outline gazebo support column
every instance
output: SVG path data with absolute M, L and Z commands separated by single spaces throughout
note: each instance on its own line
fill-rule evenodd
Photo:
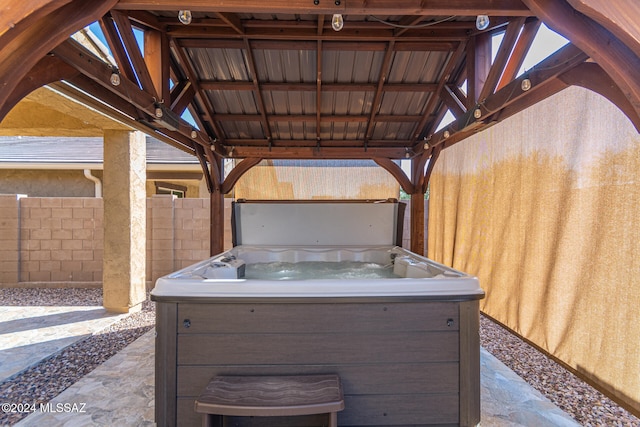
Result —
M 209 178 L 211 182 L 209 186 L 210 194 L 210 255 L 212 256 L 221 253 L 224 249 L 224 194 L 223 190 L 224 166 L 223 159 L 208 150 L 207 156 L 210 163 L 210 173 Z
M 216 188 L 210 195 L 210 255 L 212 256 L 223 252 L 224 248 L 224 195 L 220 189 L 221 188 Z
M 139 311 L 142 303 L 146 298 L 145 271 L 146 247 L 146 144 L 144 134 L 130 131 L 104 130 L 104 243 L 103 266 L 103 305 L 109 311 L 123 313 Z
M 424 193 L 419 191 L 411 194 L 411 214 L 410 218 L 411 238 L 411 251 L 420 255 L 424 255 L 425 222 L 424 217 L 425 217 L 424 202 Z

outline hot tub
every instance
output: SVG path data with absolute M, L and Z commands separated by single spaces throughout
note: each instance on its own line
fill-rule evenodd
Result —
M 479 348 L 479 319 L 478 300 L 484 296 L 477 279 L 396 246 L 401 219 L 397 202 L 378 203 L 236 203 L 233 208 L 235 248 L 159 279 L 150 297 L 157 303 L 156 376 L 156 419 L 158 426 L 196 426 L 202 422 L 194 410 L 194 401 L 213 375 L 339 374 L 345 392 L 345 408 L 338 416 L 339 426 L 477 425 L 480 417 Z M 295 420 L 269 420 L 270 425 L 322 425 L 324 419 L 311 417 Z M 255 419 L 234 419 L 232 425 L 263 425 Z

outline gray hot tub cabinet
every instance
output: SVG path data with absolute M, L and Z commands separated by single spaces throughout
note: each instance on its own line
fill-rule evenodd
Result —
M 466 285 L 449 294 L 442 292 L 442 283 L 434 291 L 428 286 L 429 279 L 399 279 L 389 281 L 388 290 L 381 286 L 386 280 L 380 279 L 370 286 L 364 281 L 298 281 L 287 285 L 300 288 L 287 293 L 282 282 L 261 281 L 249 284 L 242 280 L 205 280 L 202 290 L 181 282 L 175 275 L 159 280 L 152 294 L 157 309 L 156 368 L 156 419 L 158 426 L 199 426 L 202 418 L 194 411 L 194 401 L 214 375 L 265 375 L 338 374 L 342 380 L 346 408 L 338 414 L 338 425 L 343 426 L 475 426 L 480 422 L 479 299 L 484 296 L 475 279 L 458 273 Z M 233 419 L 233 426 L 321 426 L 326 421 L 323 417 L 309 416 L 305 418 L 255 418 Z M 356 210 L 359 216 L 358 227 L 368 228 L 375 220 L 368 221 L 365 207 L 377 206 L 368 202 Z M 324 233 L 309 233 L 315 241 L 325 239 L 330 232 Z M 367 233 L 366 244 L 381 245 L 378 241 Z M 332 209 L 344 214 L 343 204 L 335 204 Z M 251 206 L 256 214 L 265 214 L 258 206 Z M 270 286 L 276 283 L 275 292 L 269 293 Z M 274 211 L 271 204 L 266 211 Z M 394 206 L 390 214 L 397 214 Z

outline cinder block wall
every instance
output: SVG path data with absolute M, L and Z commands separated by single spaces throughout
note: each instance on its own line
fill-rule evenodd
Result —
M 31 198 L 25 197 L 19 199 L 20 240 L 19 245 L 19 282 L 90 282 L 102 280 L 103 227 L 103 208 L 102 199 L 92 198 Z
M 31 198 L 15 195 L 0 195 L 0 287 L 21 286 L 101 286 L 103 267 L 103 200 L 99 198 Z M 178 199 L 168 195 L 158 195 L 147 199 L 146 277 L 148 286 L 152 287 L 156 279 L 209 256 L 209 199 Z M 225 199 L 225 249 L 231 248 L 231 199 Z M 409 206 L 405 212 L 403 246 L 409 247 Z

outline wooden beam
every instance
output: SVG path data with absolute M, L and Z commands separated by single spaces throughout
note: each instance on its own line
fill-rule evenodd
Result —
M 144 62 L 148 71 L 153 85 L 160 99 L 163 103 L 170 104 L 170 70 L 169 47 L 169 41 L 166 33 L 150 29 L 144 30 Z
M 118 29 L 118 33 L 125 49 L 129 60 L 132 64 L 136 79 L 140 84 L 142 89 L 146 92 L 150 94 L 159 101 L 163 99 L 157 91 L 142 53 L 135 37 L 131 23 L 127 16 L 121 13 L 113 11 L 112 14 L 113 19 Z
M 15 87 L 5 104 L 0 107 L 0 117 L 4 117 L 11 109 L 27 95 L 33 91 L 47 84 L 65 79 L 70 79 L 80 74 L 77 70 L 57 58 L 49 56 L 44 56 Z
M 198 159 L 200 164 L 203 171 L 203 175 L 209 194 L 212 194 L 215 190 L 215 185 L 208 163 L 204 148 L 200 146 L 195 146 L 195 153 Z
M 505 67 L 502 75 L 496 87 L 496 91 L 500 89 L 517 77 L 517 75 L 521 68 L 525 58 L 530 49 L 539 29 L 541 22 L 538 18 L 530 18 L 525 24 L 514 48 Z
M 4 43 L 8 43 L 19 31 L 12 31 L 19 27 L 28 27 L 32 25 L 53 12 L 57 9 L 70 2 L 68 0 L 33 0 L 19 2 L 9 5 L 7 2 L 3 7 L 3 13 L 0 14 L 0 37 Z M 12 33 L 16 34 L 10 35 Z
M 520 0 L 496 0 L 489 2 L 485 0 L 431 0 L 427 2 L 408 0 L 389 1 L 385 0 L 356 0 L 344 1 L 337 5 L 332 2 L 321 2 L 317 5 L 307 0 L 272 0 L 268 2 L 261 0 L 249 0 L 238 3 L 224 0 L 190 0 L 189 5 L 191 11 L 214 12 L 259 13 L 275 14 L 279 13 L 294 14 L 330 14 L 337 13 L 357 15 L 421 15 L 430 16 L 469 15 L 487 14 L 493 16 L 530 16 L 531 12 L 524 6 Z M 129 10 L 179 10 L 184 7 L 184 2 L 177 0 L 120 0 L 115 8 Z
M 294 146 L 285 146 L 283 147 L 275 145 L 270 148 L 263 145 L 258 146 L 235 146 L 229 157 L 236 158 L 258 157 L 265 159 L 367 159 L 378 158 L 403 159 L 406 151 L 404 147 L 392 148 L 387 148 L 369 147 L 366 152 L 362 147 L 332 147 L 322 146 L 319 150 L 315 145 L 306 147 Z
M 471 44 L 467 50 L 467 87 L 468 101 L 472 106 L 482 99 L 480 97 L 488 76 L 491 69 L 491 35 L 488 33 L 482 33 L 472 38 Z
M 550 27 L 566 37 L 600 65 L 620 88 L 632 105 L 635 111 L 640 115 L 640 80 L 637 75 L 640 68 L 640 56 L 614 35 L 595 21 L 584 15 L 576 12 L 565 0 L 522 0 L 532 11 Z
M 412 194 L 414 191 L 414 186 L 409 178 L 398 164 L 387 158 L 372 158 L 378 165 L 386 170 L 396 179 L 403 190 L 408 194 Z
M 314 122 L 318 120 L 317 114 L 267 114 L 267 120 L 270 122 Z M 213 119 L 220 122 L 257 122 L 262 121 L 262 115 L 258 114 L 214 114 Z M 324 115 L 320 116 L 320 122 L 325 123 L 337 122 L 358 123 L 367 123 L 369 120 L 369 116 L 360 116 L 344 114 L 338 115 Z M 421 116 L 383 114 L 375 118 L 377 122 L 416 123 L 423 117 Z
M 583 87 L 598 93 L 606 98 L 623 111 L 632 122 L 640 134 L 640 117 L 624 94 L 611 78 L 598 64 L 586 62 L 559 76 L 559 79 L 564 82 L 569 86 L 574 85 Z
M 523 103 L 517 111 L 520 111 L 530 104 L 529 100 L 539 101 L 557 92 L 557 89 L 545 90 L 546 85 L 558 83 L 557 77 L 585 62 L 589 58 L 586 54 L 572 44 L 568 44 L 539 64 L 529 72 L 515 80 L 477 105 L 477 108 L 472 108 L 452 124 L 430 136 L 428 140 L 429 145 L 432 149 L 443 143 L 447 147 L 495 123 L 492 116 L 519 102 Z M 480 110 L 480 117 L 474 117 L 475 110 Z M 528 90 L 523 83 L 524 79 L 529 81 Z
M 424 199 L 423 185 L 424 175 L 424 168 L 427 158 L 426 152 L 421 155 L 413 158 L 411 164 L 414 190 L 411 194 L 411 215 L 410 219 L 411 239 L 411 251 L 420 255 L 424 255 L 425 222 Z
M 638 24 L 638 17 L 640 17 L 640 3 L 636 0 L 618 0 L 614 1 L 606 0 L 566 0 L 573 8 L 597 22 L 612 33 L 640 57 L 640 27 Z
M 525 17 L 520 17 L 512 20 L 508 25 L 497 53 L 488 73 L 479 95 L 478 99 L 481 100 L 494 93 L 496 87 L 508 61 L 525 21 Z
M 83 0 L 78 0 L 59 2 L 48 2 L 43 0 L 35 4 L 28 2 L 23 4 L 30 10 L 20 7 L 6 9 L 1 18 L 6 25 L 16 24 L 8 31 L 0 26 L 0 85 L 0 110 L 4 110 L 3 106 L 11 95 L 15 87 L 42 58 L 56 46 L 65 40 L 72 34 L 104 15 L 118 1 L 114 0 L 108 0 L 97 2 L 87 2 Z M 40 10 L 31 9 L 32 6 L 45 8 L 47 13 Z
M 391 41 L 387 47 L 384 58 L 379 71 L 378 81 L 374 99 L 372 103 L 369 118 L 366 123 L 364 146 L 367 147 L 368 141 L 372 136 L 375 126 L 375 119 L 381 105 L 383 93 L 382 89 L 385 82 L 390 71 L 391 65 L 391 60 L 393 56 L 395 42 Z
M 318 40 L 317 43 L 316 68 L 316 134 L 316 138 L 319 146 L 321 138 L 321 126 L 322 104 L 322 57 L 323 59 L 322 41 Z M 322 30 L 320 27 L 318 30 L 321 35 Z
M 424 176 L 424 180 L 422 186 L 422 190 L 423 194 L 426 194 L 432 173 L 436 163 L 437 159 L 438 159 L 443 147 L 439 146 L 434 148 L 432 153 L 430 157 L 428 166 Z
M 184 81 L 179 82 L 172 88 L 170 96 L 170 109 L 175 113 L 180 116 L 181 116 L 188 106 L 193 100 L 195 97 L 195 91 L 191 82 L 187 80 L 182 80 Z
M 117 65 L 119 73 L 131 81 L 136 82 L 136 76 L 132 66 L 129 60 L 125 49 L 120 40 L 120 37 L 113 18 L 109 15 L 105 15 L 100 19 L 99 23 L 108 45 L 112 53 Z
M 353 44 L 367 42 L 358 50 L 379 50 L 380 46 L 375 43 L 387 43 L 392 40 L 398 40 L 392 29 L 369 24 L 369 28 L 360 29 L 347 25 L 340 32 L 328 31 L 318 35 L 316 29 L 295 25 L 295 21 L 280 21 L 280 27 L 261 26 L 257 28 L 250 26 L 248 21 L 244 21 L 245 32 L 242 37 L 252 40 L 260 41 L 260 49 L 277 49 L 280 43 L 300 44 L 300 50 L 314 50 L 312 42 L 319 40 L 325 41 L 332 44 L 331 49 L 338 49 L 340 44 L 347 43 Z M 167 31 L 173 38 L 188 40 L 189 47 L 220 47 L 222 40 L 229 39 L 226 45 L 232 44 L 234 38 L 240 38 L 241 36 L 228 27 L 199 26 L 193 23 L 188 26 L 167 25 Z M 437 51 L 450 50 L 453 43 L 461 42 L 468 38 L 469 29 L 439 29 L 435 26 L 427 29 L 414 29 L 400 37 L 403 42 L 414 43 L 413 49 L 429 51 Z
M 204 90 L 229 90 L 227 91 L 242 90 L 249 91 L 254 90 L 253 81 L 221 81 L 201 80 L 199 83 L 200 88 Z M 313 92 L 317 91 L 317 83 L 297 83 L 289 82 L 285 83 L 271 82 L 261 82 L 260 86 L 263 91 L 300 91 Z M 381 89 L 385 92 L 433 92 L 437 89 L 438 85 L 433 83 L 385 83 Z M 322 83 L 322 92 L 355 91 L 371 92 L 377 89 L 377 83 Z
M 220 188 L 219 184 L 210 195 L 210 255 L 212 256 L 224 252 L 224 195 Z M 223 169 L 222 159 L 216 158 L 219 170 Z M 223 176 L 216 178 L 221 181 Z
M 257 74 L 257 70 L 255 64 L 254 54 L 249 39 L 245 38 L 244 41 L 248 68 L 250 73 L 253 78 L 254 88 L 254 93 L 256 97 L 256 106 L 261 116 L 262 128 L 269 145 L 271 143 L 272 135 L 270 125 L 267 117 L 265 105 Z
M 199 86 L 197 76 L 183 47 L 174 40 L 172 43 L 175 51 L 182 65 L 182 69 L 186 75 L 186 77 L 191 83 L 195 92 L 195 96 L 204 109 L 203 111 L 199 111 L 195 120 L 199 120 L 199 113 L 204 115 L 208 124 L 213 132 L 214 142 L 217 151 L 224 154 L 225 151 L 221 144 L 224 142 L 225 138 L 224 134 L 212 117 L 213 109 L 210 108 L 208 100 L 206 96 Z M 203 130 L 208 131 L 204 126 Z
M 133 128 L 141 131 L 145 133 L 150 134 L 148 126 L 139 121 L 134 119 L 136 110 L 134 107 L 109 92 L 107 92 L 94 82 L 85 76 L 81 75 L 68 81 L 49 84 L 52 88 L 92 108 L 113 119 L 121 122 Z M 191 141 L 184 138 L 176 139 L 167 135 L 155 132 L 153 137 L 188 154 L 195 155 L 195 144 Z M 114 98 L 114 102 L 106 101 L 105 94 L 110 95 Z M 129 111 L 126 110 L 128 105 Z M 109 106 L 105 105 L 105 101 Z M 93 95 L 86 95 L 89 93 Z
M 147 29 L 151 29 L 162 32 L 166 33 L 166 25 L 162 23 L 159 17 L 147 11 L 137 10 L 135 11 L 128 11 L 126 12 L 130 20 L 135 23 Z
M 238 180 L 247 172 L 253 167 L 260 163 L 263 160 L 260 158 L 246 158 L 239 163 L 233 168 L 224 181 L 221 188 L 222 193 L 226 194 L 230 192 L 234 187 Z
M 466 107 L 463 101 L 454 93 L 454 89 L 449 86 L 451 85 L 444 85 L 440 93 L 440 97 L 444 102 L 453 115 L 457 118 L 466 112 Z
M 71 39 L 68 39 L 53 50 L 54 55 L 73 67 L 108 91 L 138 108 L 150 117 L 155 117 L 156 99 L 150 94 L 140 89 L 138 85 L 123 77 L 117 87 L 109 83 L 112 71 L 109 65 L 101 61 L 90 52 Z M 182 119 L 178 119 L 176 133 L 186 140 L 192 140 L 192 134 L 193 129 L 191 125 Z M 197 131 L 197 136 L 194 141 L 209 147 L 209 136 Z M 166 130 L 161 130 L 171 136 L 172 131 Z
M 241 21 L 238 16 L 232 13 L 216 12 L 217 16 L 239 34 L 242 35 L 244 34 L 244 30 L 243 25 Z
M 445 65 L 439 81 L 438 86 L 435 92 L 440 93 L 449 79 L 458 62 L 464 53 L 466 45 L 465 43 L 461 43 L 456 50 L 451 56 Z M 427 123 L 431 114 L 439 101 L 439 97 L 434 95 L 430 97 L 426 107 L 425 106 L 423 117 L 415 129 L 412 146 L 422 137 Z

